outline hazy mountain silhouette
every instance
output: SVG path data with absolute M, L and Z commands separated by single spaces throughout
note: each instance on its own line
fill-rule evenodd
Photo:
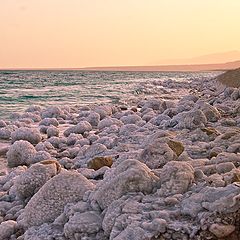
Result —
M 191 64 L 179 65 L 169 65 L 149 66 L 127 66 L 107 67 L 98 67 L 82 68 L 82 70 L 106 71 L 210 71 L 221 70 L 225 71 L 226 70 L 235 69 L 240 67 L 240 60 L 238 61 L 224 63 L 212 64 L 195 64 L 189 65 Z
M 240 60 L 240 51 L 227 51 L 229 52 L 225 52 L 209 54 L 191 58 L 181 59 L 171 59 L 158 61 L 158 64 L 156 65 L 186 65 L 192 64 L 190 65 L 197 64 L 212 64 L 221 63 L 232 62 Z

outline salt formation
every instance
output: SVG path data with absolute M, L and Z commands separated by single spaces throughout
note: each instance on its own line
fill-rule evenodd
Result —
M 207 239 L 239 239 L 240 231 L 240 89 L 235 87 L 227 87 L 217 84 L 214 80 L 200 79 L 189 82 L 176 82 L 170 79 L 159 82 L 155 81 L 154 86 L 168 87 L 189 90 L 185 96 L 177 101 L 149 98 L 141 99 L 131 107 L 124 104 L 119 106 L 104 105 L 94 106 L 50 107 L 43 109 L 37 106 L 31 106 L 22 114 L 12 113 L 12 121 L 0 121 L 0 138 L 9 146 L 0 150 L 1 156 L 7 161 L 9 169 L 1 172 L 0 177 L 0 239 L 23 240 L 57 239 L 68 240 L 90 239 L 95 240 L 114 240 L 171 239 L 175 240 L 186 239 L 202 240 Z M 141 88 L 147 92 L 147 85 Z

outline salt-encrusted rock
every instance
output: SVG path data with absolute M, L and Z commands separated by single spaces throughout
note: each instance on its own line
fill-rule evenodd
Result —
M 168 144 L 164 142 L 160 139 L 156 139 L 156 140 L 150 142 L 142 151 L 139 158 L 141 162 L 145 163 L 148 167 L 152 169 L 159 168 L 163 166 L 168 162 L 171 161 L 176 160 L 177 155 L 175 153 L 169 146 Z
M 7 127 L 2 127 L 4 128 L 0 128 L 0 139 L 7 140 L 8 140 L 12 137 L 11 136 L 12 131 Z
M 113 162 L 113 161 L 112 157 L 96 157 L 94 158 L 89 161 L 88 160 L 87 166 L 88 164 L 88 168 L 94 169 L 95 171 L 105 166 L 110 167 L 112 166 Z
M 137 125 L 133 124 L 127 124 L 123 126 L 122 126 L 119 131 L 119 134 L 122 135 L 130 135 L 137 131 L 139 127 Z
M 50 125 L 57 127 L 59 126 L 59 123 L 57 119 L 55 118 L 44 118 L 39 124 L 39 126 L 52 126 Z
M 173 161 L 171 161 L 166 164 L 161 170 L 160 177 L 160 181 L 161 187 L 158 191 L 158 193 L 162 196 L 167 196 L 177 194 L 181 194 L 185 193 L 192 184 L 194 180 L 194 171 L 193 167 L 189 164 L 185 162 Z
M 5 121 L 1 120 L 0 121 L 0 128 L 6 127 L 7 125 Z
M 90 113 L 86 119 L 86 121 L 87 121 L 94 127 L 98 126 L 98 125 L 100 121 L 100 115 L 97 113 L 92 111 L 91 113 L 90 111 Z
M 88 211 L 83 213 L 77 212 L 76 212 L 64 226 L 64 232 L 67 238 L 71 239 L 75 239 L 76 234 L 79 238 L 86 236 L 86 234 L 91 234 L 92 236 L 98 233 L 102 228 L 102 219 L 100 215 L 93 211 Z
M 201 101 L 199 101 L 198 105 L 205 115 L 208 121 L 213 122 L 215 122 L 219 120 L 221 116 L 218 110 L 213 106 L 212 106 L 209 104 L 205 102 Z
M 36 152 L 36 151 L 33 145 L 27 141 L 21 140 L 20 141 L 16 141 L 13 145 L 11 145 L 8 152 L 7 153 L 7 158 L 8 166 L 11 167 L 15 167 L 21 165 L 27 165 L 31 164 L 31 161 L 34 156 L 35 156 Z
M 136 114 L 131 114 L 133 115 L 124 116 L 119 119 L 125 124 L 135 124 L 142 119 L 141 118 L 141 117 Z
M 154 99 L 149 99 L 151 100 L 147 100 L 142 107 L 142 109 L 150 108 L 154 110 L 163 110 L 162 103 L 163 105 L 163 101 L 162 100 Z
M 239 198 L 240 190 L 239 186 L 235 186 L 233 183 L 225 187 L 203 187 L 200 192 L 194 193 L 189 197 L 184 199 L 181 204 L 181 210 L 182 214 L 186 214 L 192 217 L 195 217 L 202 211 L 219 212 L 217 213 L 226 215 L 238 211 L 239 207 Z
M 31 198 L 46 182 L 58 173 L 58 169 L 56 164 L 53 160 L 51 164 L 44 164 L 38 163 L 33 165 L 24 172 L 24 173 L 17 177 L 12 188 L 11 188 L 10 192 L 15 193 L 17 197 L 23 200 Z
M 38 129 L 29 128 L 23 127 L 20 128 L 14 131 L 11 135 L 12 141 L 13 143 L 19 140 L 25 140 L 33 144 L 37 144 L 37 143 L 41 142 L 42 137 Z
M 60 133 L 59 129 L 53 126 L 48 128 L 46 134 L 47 132 L 47 137 L 50 138 L 54 136 L 58 137 Z
M 37 114 L 29 112 L 25 112 L 27 113 L 22 114 L 21 118 L 23 119 L 26 118 L 31 119 L 35 122 L 40 122 L 41 121 L 41 117 Z
M 93 110 L 100 115 L 100 120 L 101 120 L 108 116 L 112 115 L 112 107 L 110 106 L 105 105 L 103 106 L 98 106 Z
M 44 160 L 48 160 L 52 158 L 50 154 L 51 153 L 49 153 L 45 151 L 38 151 L 32 158 L 30 162 L 28 163 L 31 164 L 37 163 Z
M 149 122 L 157 126 L 160 126 L 163 121 L 169 121 L 171 118 L 168 116 L 164 114 L 160 114 L 150 120 Z
M 105 128 L 110 127 L 112 125 L 114 125 L 114 123 L 113 119 L 109 118 L 104 118 L 104 119 L 100 121 L 97 127 L 100 131 L 101 130 Z
M 68 146 L 73 145 L 77 142 L 77 141 L 83 139 L 83 136 L 81 134 L 71 133 L 67 138 L 67 145 L 70 145 Z
M 58 107 L 54 106 L 52 106 L 47 108 L 41 112 L 41 116 L 43 119 L 46 118 L 55 118 L 59 117 L 64 114 L 62 110 Z
M 54 148 L 52 144 L 50 142 L 46 141 L 45 142 L 41 142 L 36 145 L 35 148 L 37 151 L 44 151 L 48 152 L 52 150 L 54 150 Z
M 64 207 L 67 203 L 71 203 L 76 202 L 82 200 L 83 196 L 85 192 L 94 188 L 94 185 L 82 175 L 76 172 L 70 172 L 64 171 L 57 175 L 48 181 L 31 199 L 28 203 L 20 217 L 19 223 L 26 228 L 33 226 L 37 226 L 49 222 L 53 222 L 63 211 Z
M 173 117 L 173 119 L 168 123 L 169 127 L 173 127 L 179 129 L 183 129 L 185 128 L 190 129 L 194 129 L 200 127 L 205 127 L 206 123 L 207 123 L 207 119 L 204 113 L 200 110 L 192 110 L 188 112 L 184 112 L 180 113 Z
M 155 183 L 158 178 L 151 171 L 146 165 L 136 160 L 125 160 L 119 164 L 116 168 L 112 169 L 110 173 L 102 182 L 98 184 L 97 189 L 92 196 L 92 200 L 96 201 L 102 209 L 107 208 L 110 204 L 110 203 L 119 198 L 125 194 L 132 192 L 142 192 L 146 194 L 152 192 L 155 185 Z
M 69 128 L 64 131 L 64 136 L 68 137 L 71 133 L 82 134 L 86 132 L 88 132 L 92 130 L 92 127 L 90 123 L 86 121 L 82 121 L 80 122 L 75 126 Z
M 16 223 L 18 222 L 11 220 L 7 220 L 9 221 L 2 222 L 0 225 L 0 239 L 2 240 L 6 240 L 10 239 L 11 235 L 14 234 L 17 229 L 18 224 Z
M 227 225 L 216 223 L 212 224 L 209 228 L 209 231 L 215 235 L 218 239 L 220 239 L 224 238 L 228 236 L 232 233 L 234 232 L 236 227 L 233 225 Z
M 42 110 L 40 106 L 34 105 L 32 105 L 28 107 L 25 111 L 26 112 L 41 112 L 41 110 Z
M 92 158 L 96 156 L 98 156 L 104 154 L 107 150 L 106 146 L 102 144 L 98 143 L 96 143 L 90 146 L 86 149 L 85 154 L 86 158 Z

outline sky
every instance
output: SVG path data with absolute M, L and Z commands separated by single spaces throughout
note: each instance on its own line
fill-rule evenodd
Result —
M 172 60 L 179 59 L 186 59 L 213 53 L 218 53 L 232 51 L 240 51 L 240 0 L 234 0 L 0 0 L 0 68 L 70 68 L 110 66 L 136 66 L 166 64 L 171 64 Z

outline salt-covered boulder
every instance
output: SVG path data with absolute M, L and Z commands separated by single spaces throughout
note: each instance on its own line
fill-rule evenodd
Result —
M 107 208 L 110 204 L 110 203 L 124 195 L 133 192 L 137 192 L 150 193 L 154 190 L 155 183 L 158 178 L 151 171 L 146 165 L 136 160 L 125 160 L 119 164 L 116 168 L 112 169 L 108 176 L 104 178 L 102 182 L 98 184 L 96 190 L 91 197 L 92 201 L 96 201 L 102 209 Z
M 52 158 L 50 154 L 51 153 L 49 153 L 46 151 L 38 151 L 32 158 L 30 162 L 28 163 L 31 164 L 37 163 L 44 160 L 48 160 Z
M 2 127 L 4 128 L 0 128 L 0 139 L 7 140 L 8 140 L 12 137 L 11 136 L 12 131 L 7 127 Z
M 141 121 L 141 117 L 136 114 L 132 114 L 130 115 L 121 117 L 120 120 L 125 124 L 135 124 L 139 121 Z
M 6 127 L 7 125 L 5 121 L 4 120 L 0 120 L 0 128 Z
M 144 148 L 140 154 L 139 159 L 142 162 L 146 164 L 149 168 L 154 169 L 159 168 L 163 166 L 168 162 L 171 161 L 176 160 L 177 156 L 176 154 L 168 144 L 160 139 L 156 139 L 156 140 L 149 142 Z M 171 146 L 173 147 L 173 143 Z
M 87 115 L 86 121 L 87 121 L 94 127 L 98 126 L 98 125 L 100 121 L 100 115 L 97 113 L 93 111 L 92 110 L 88 116 Z
M 64 114 L 62 110 L 59 107 L 55 106 L 51 106 L 47 108 L 42 111 L 41 114 L 42 119 L 47 118 L 55 118 L 59 117 Z
M 28 165 L 30 164 L 32 159 L 35 155 L 37 151 L 35 149 L 33 145 L 27 141 L 21 140 L 20 141 L 16 141 L 13 145 L 11 145 L 8 152 L 7 153 L 7 158 L 8 166 L 11 167 L 15 167 L 21 165 Z
M 83 136 L 81 134 L 71 133 L 67 138 L 67 145 L 70 145 L 68 146 L 73 145 L 77 142 L 77 141 L 83 139 Z
M 94 110 L 94 112 L 98 113 L 100 116 L 100 120 L 104 119 L 105 117 L 113 115 L 112 114 L 112 107 L 107 105 L 102 105 L 104 106 L 97 106 Z
M 172 121 L 171 119 L 168 125 L 169 127 L 173 127 L 178 129 L 182 129 L 186 128 L 189 129 L 193 129 L 201 127 L 205 127 L 206 123 L 207 123 L 207 119 L 205 115 L 202 111 L 198 109 L 199 110 L 192 110 L 188 112 L 184 112 L 180 113 L 173 117 Z
M 63 171 L 63 172 L 50 179 L 31 199 L 28 203 L 20 217 L 19 222 L 23 227 L 28 228 L 32 226 L 36 226 L 40 225 L 44 223 L 52 222 L 64 211 L 64 206 L 68 203 L 73 203 L 82 200 L 83 196 L 86 191 L 94 189 L 94 185 L 82 175 L 76 172 Z
M 198 105 L 205 115 L 208 121 L 213 122 L 215 122 L 219 120 L 221 116 L 220 112 L 213 106 L 212 106 L 208 103 L 201 101 L 199 101 Z
M 16 221 L 10 220 L 6 221 L 5 221 L 0 224 L 0 239 L 2 240 L 6 240 L 10 239 L 11 235 L 15 233 L 17 229 L 18 225 Z
M 28 107 L 25 111 L 26 112 L 41 112 L 41 110 L 42 110 L 40 106 L 34 105 L 32 105 Z
M 31 119 L 35 122 L 40 122 L 41 121 L 41 117 L 37 114 L 30 112 L 24 112 L 26 113 L 22 114 L 21 119 L 22 119 L 26 118 Z
M 65 130 L 64 132 L 64 136 L 68 137 L 71 133 L 82 134 L 86 132 L 88 132 L 92 130 L 92 127 L 90 123 L 86 121 L 82 121 L 80 122 L 76 125 Z
M 75 239 L 75 236 L 78 235 L 79 239 L 84 238 L 87 234 L 92 236 L 97 234 L 102 228 L 102 218 L 97 212 L 91 211 L 87 211 L 83 213 L 77 212 L 76 212 L 64 226 L 64 232 L 66 237 L 70 239 Z M 97 239 L 101 239 L 99 238 L 94 238 Z
M 11 135 L 12 141 L 13 143 L 19 140 L 25 140 L 33 144 L 36 144 L 40 142 L 42 138 L 41 134 L 38 129 L 29 128 L 25 127 L 22 127 L 14 131 Z
M 48 128 L 46 134 L 47 132 L 47 137 L 50 138 L 54 136 L 58 137 L 60 133 L 59 129 L 53 126 L 52 126 Z
M 194 180 L 194 171 L 193 167 L 189 164 L 185 162 L 175 161 L 171 161 L 166 164 L 161 170 L 160 177 L 160 181 L 161 187 L 158 191 L 158 193 L 162 196 L 167 196 L 177 194 L 181 194 L 185 193 L 192 184 Z
M 44 118 L 39 124 L 39 126 L 52 126 L 50 125 L 57 127 L 59 126 L 59 123 L 57 119 L 55 118 Z
M 10 190 L 10 192 L 15 194 L 18 198 L 23 200 L 31 198 L 46 182 L 58 173 L 58 168 L 56 162 L 57 161 L 52 161 L 51 164 L 44 164 L 38 163 L 33 165 L 29 168 L 23 173 L 19 176 L 18 176 L 14 182 L 14 184 Z

